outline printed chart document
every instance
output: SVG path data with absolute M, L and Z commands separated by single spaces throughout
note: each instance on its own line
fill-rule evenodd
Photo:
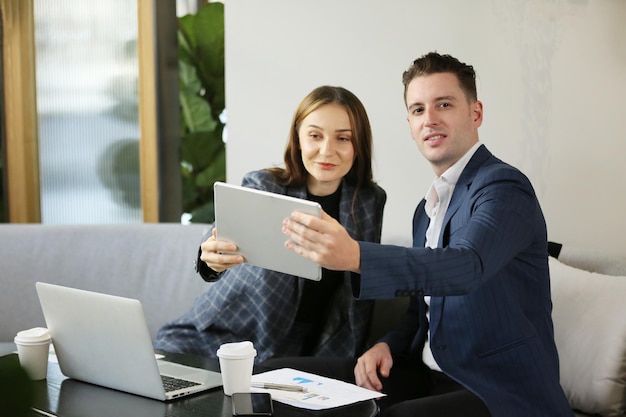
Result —
M 371 399 L 383 397 L 385 394 L 363 388 L 353 384 L 289 368 L 284 368 L 257 374 L 252 376 L 253 385 L 264 383 L 271 384 L 293 385 L 302 387 L 305 391 L 300 392 L 252 387 L 251 390 L 255 392 L 269 392 L 274 400 L 296 407 L 314 410 L 318 410 L 337 407 Z

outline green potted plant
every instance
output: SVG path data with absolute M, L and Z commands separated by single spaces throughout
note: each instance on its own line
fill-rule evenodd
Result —
M 224 14 L 223 3 L 215 3 L 205 4 L 196 14 L 179 17 L 178 44 L 181 117 L 181 161 L 183 197 L 183 212 L 191 214 L 191 223 L 209 223 L 214 221 L 213 182 L 218 181 L 225 181 L 225 146 L 222 136 L 225 124 L 223 120 L 225 105 L 224 59 Z

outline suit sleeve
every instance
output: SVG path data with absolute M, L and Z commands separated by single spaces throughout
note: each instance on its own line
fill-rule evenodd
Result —
M 389 298 L 422 295 L 443 296 L 467 294 L 480 286 L 513 260 L 518 254 L 530 246 L 532 241 L 544 233 L 536 225 L 545 225 L 536 197 L 528 180 L 520 172 L 502 164 L 484 170 L 466 190 L 458 190 L 461 203 L 454 208 L 454 195 L 449 210 L 454 210 L 442 233 L 446 236 L 441 247 L 436 249 L 424 248 L 421 242 L 418 247 L 406 247 L 359 242 L 361 254 L 361 274 L 354 294 L 360 298 Z M 546 253 L 538 253 L 539 257 Z

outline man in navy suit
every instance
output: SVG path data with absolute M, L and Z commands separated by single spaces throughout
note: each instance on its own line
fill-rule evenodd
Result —
M 355 297 L 367 299 L 411 296 L 410 307 L 397 326 L 357 360 L 353 379 L 358 385 L 389 394 L 383 409 L 383 416 L 510 417 L 573 416 L 559 381 L 559 364 L 553 334 L 545 220 L 531 183 L 520 171 L 496 158 L 479 141 L 478 129 L 483 121 L 483 105 L 477 98 L 474 68 L 451 56 L 429 53 L 417 59 L 403 75 L 404 93 L 411 133 L 421 153 L 430 162 L 436 177 L 414 214 L 412 248 L 354 241 L 340 224 L 325 214 L 320 219 L 297 212 L 284 221 L 283 231 L 289 238 L 286 247 L 330 269 L 354 271 L 352 284 Z

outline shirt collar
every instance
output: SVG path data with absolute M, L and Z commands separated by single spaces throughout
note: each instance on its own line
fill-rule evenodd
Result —
M 478 141 L 454 164 L 443 173 L 440 177 L 444 179 L 446 183 L 454 186 L 458 181 L 462 172 L 476 151 L 482 144 Z
M 438 187 L 445 187 L 446 190 L 450 190 L 451 188 L 455 187 L 462 172 L 471 158 L 479 147 L 480 147 L 481 143 L 477 142 L 454 164 L 449 168 L 440 176 L 435 178 L 431 184 L 426 194 L 426 203 L 425 210 L 430 216 L 438 200 L 437 195 L 440 193 L 434 190 Z

